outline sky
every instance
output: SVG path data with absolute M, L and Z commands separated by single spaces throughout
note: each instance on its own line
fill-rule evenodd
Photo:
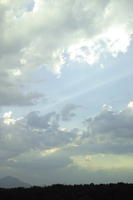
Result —
M 45 185 L 60 183 L 67 184 L 123 182 L 133 182 L 133 87 L 133 68 L 132 64 L 133 52 L 133 43 L 132 39 L 133 31 L 133 0 L 35 0 L 0 0 L 0 179 L 4 176 L 14 176 L 32 184 Z

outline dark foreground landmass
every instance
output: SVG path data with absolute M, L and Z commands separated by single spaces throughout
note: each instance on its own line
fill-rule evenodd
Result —
M 3 200 L 23 200 L 27 199 L 32 200 L 123 200 L 133 200 L 133 184 L 119 183 L 115 184 L 102 184 L 96 185 L 92 184 L 86 185 L 60 185 L 60 184 L 49 186 L 43 187 L 39 187 L 35 186 L 30 188 L 20 188 L 6 189 L 0 188 L 0 199 Z

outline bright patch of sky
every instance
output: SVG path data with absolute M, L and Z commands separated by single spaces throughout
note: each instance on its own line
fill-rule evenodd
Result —
M 35 90 L 39 92 L 44 94 L 47 98 L 47 100 L 41 100 L 40 103 L 31 106 L 26 109 L 22 110 L 18 107 L 13 108 L 15 114 L 20 113 L 25 114 L 35 109 L 45 113 L 54 110 L 59 110 L 66 104 L 71 103 L 81 105 L 84 111 L 80 112 L 81 117 L 78 115 L 79 119 L 87 115 L 95 115 L 101 108 L 104 103 L 111 105 L 116 109 L 120 109 L 124 106 L 133 98 L 131 81 L 132 83 L 133 70 L 131 61 L 133 48 L 131 44 L 128 50 L 127 54 L 120 53 L 115 59 L 107 53 L 102 55 L 101 62 L 105 68 L 101 68 L 99 63 L 92 66 L 90 66 L 86 63 L 68 62 L 66 66 L 61 70 L 61 76 L 55 75 L 43 66 L 29 74 L 29 77 L 25 81 L 25 85 L 27 85 L 31 90 Z M 18 70 L 12 72 L 16 75 L 20 74 Z M 3 111 L 8 109 L 7 108 L 3 108 Z

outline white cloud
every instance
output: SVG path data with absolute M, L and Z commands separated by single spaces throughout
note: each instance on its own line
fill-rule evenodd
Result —
M 48 155 L 52 154 L 59 151 L 61 149 L 59 148 L 50 148 L 52 149 L 42 150 L 40 153 L 42 157 L 44 157 Z
M 131 40 L 131 35 L 126 29 L 126 27 L 122 26 L 119 27 L 119 23 L 118 25 L 114 25 L 110 28 L 107 31 L 102 37 L 103 37 L 103 41 L 105 42 L 106 46 L 105 51 L 107 50 L 109 52 L 115 57 L 120 52 L 124 53 L 127 52 L 127 49 L 130 44 Z
M 3 122 L 8 125 L 13 124 L 15 124 L 16 120 L 13 118 L 12 117 L 12 111 L 10 111 L 5 113 L 4 112 L 3 118 Z
M 20 76 L 21 75 L 21 71 L 18 69 L 14 69 L 12 72 L 13 75 L 16 76 Z
M 100 62 L 100 57 L 106 52 L 110 53 L 114 56 L 117 56 L 119 52 L 125 53 L 131 42 L 131 36 L 133 29 L 133 25 L 132 21 L 133 13 L 132 14 L 133 2 L 130 0 L 122 0 L 122 2 L 111 0 L 96 0 L 90 1 L 86 0 L 84 1 L 78 0 L 74 1 L 70 0 L 55 1 L 47 0 L 48 1 L 40 0 L 23 0 L 17 1 L 5 0 L 0 0 L 0 49 L 0 75 L 2 80 L 0 82 L 0 105 L 26 105 L 33 104 L 34 100 L 39 98 L 42 96 L 37 93 L 35 95 L 25 94 L 25 88 L 22 89 L 20 81 L 16 79 L 22 80 L 21 76 L 25 77 L 27 71 L 30 72 L 41 65 L 47 67 L 56 74 L 59 74 L 64 64 L 70 59 L 80 62 L 86 62 L 90 65 Z M 5 77 L 1 77 L 3 73 Z
M 132 110 L 133 108 L 133 102 L 132 101 L 128 103 L 128 108 Z
M 112 111 L 112 106 L 104 104 L 103 106 L 102 106 L 105 111 Z
M 92 64 L 99 61 L 101 54 L 107 51 L 116 56 L 120 52 L 126 52 L 131 40 L 132 28 L 133 30 L 132 21 L 132 10 L 133 4 L 131 0 L 123 0 L 121 3 L 117 1 L 102 0 L 99 2 L 98 0 L 90 1 L 84 1 L 78 0 L 74 1 L 68 0 L 56 1 L 49 1 L 37 0 L 33 2 L 32 0 L 26 1 L 9 1 L 0 1 L 1 17 L 1 38 L 0 36 L 1 46 L 0 50 L 1 54 L 0 64 L 7 68 L 16 68 L 20 65 L 22 70 L 29 70 L 40 65 L 49 65 L 54 72 L 59 73 L 61 68 L 65 61 L 62 54 L 67 51 L 71 59 L 77 59 Z
M 124 168 L 128 169 L 132 169 L 133 167 L 133 159 L 132 155 L 119 155 L 107 154 L 109 155 L 103 154 L 96 154 L 92 155 L 81 155 L 73 156 L 71 157 L 72 161 L 72 163 L 68 166 L 70 167 L 74 166 L 82 169 L 86 169 L 87 171 L 91 171 L 106 170 L 119 169 L 119 170 Z

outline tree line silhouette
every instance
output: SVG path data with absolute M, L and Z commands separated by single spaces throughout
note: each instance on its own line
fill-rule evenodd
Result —
M 8 189 L 0 188 L 0 199 L 3 200 L 12 200 L 10 199 L 17 200 L 22 200 L 26 199 L 35 200 L 82 200 L 133 200 L 133 184 L 124 183 L 120 183 L 114 184 L 113 183 L 107 184 L 99 184 L 99 185 L 91 183 L 92 184 L 76 185 L 67 185 L 57 184 L 55 185 L 42 187 L 34 186 L 30 188 L 16 188 Z

